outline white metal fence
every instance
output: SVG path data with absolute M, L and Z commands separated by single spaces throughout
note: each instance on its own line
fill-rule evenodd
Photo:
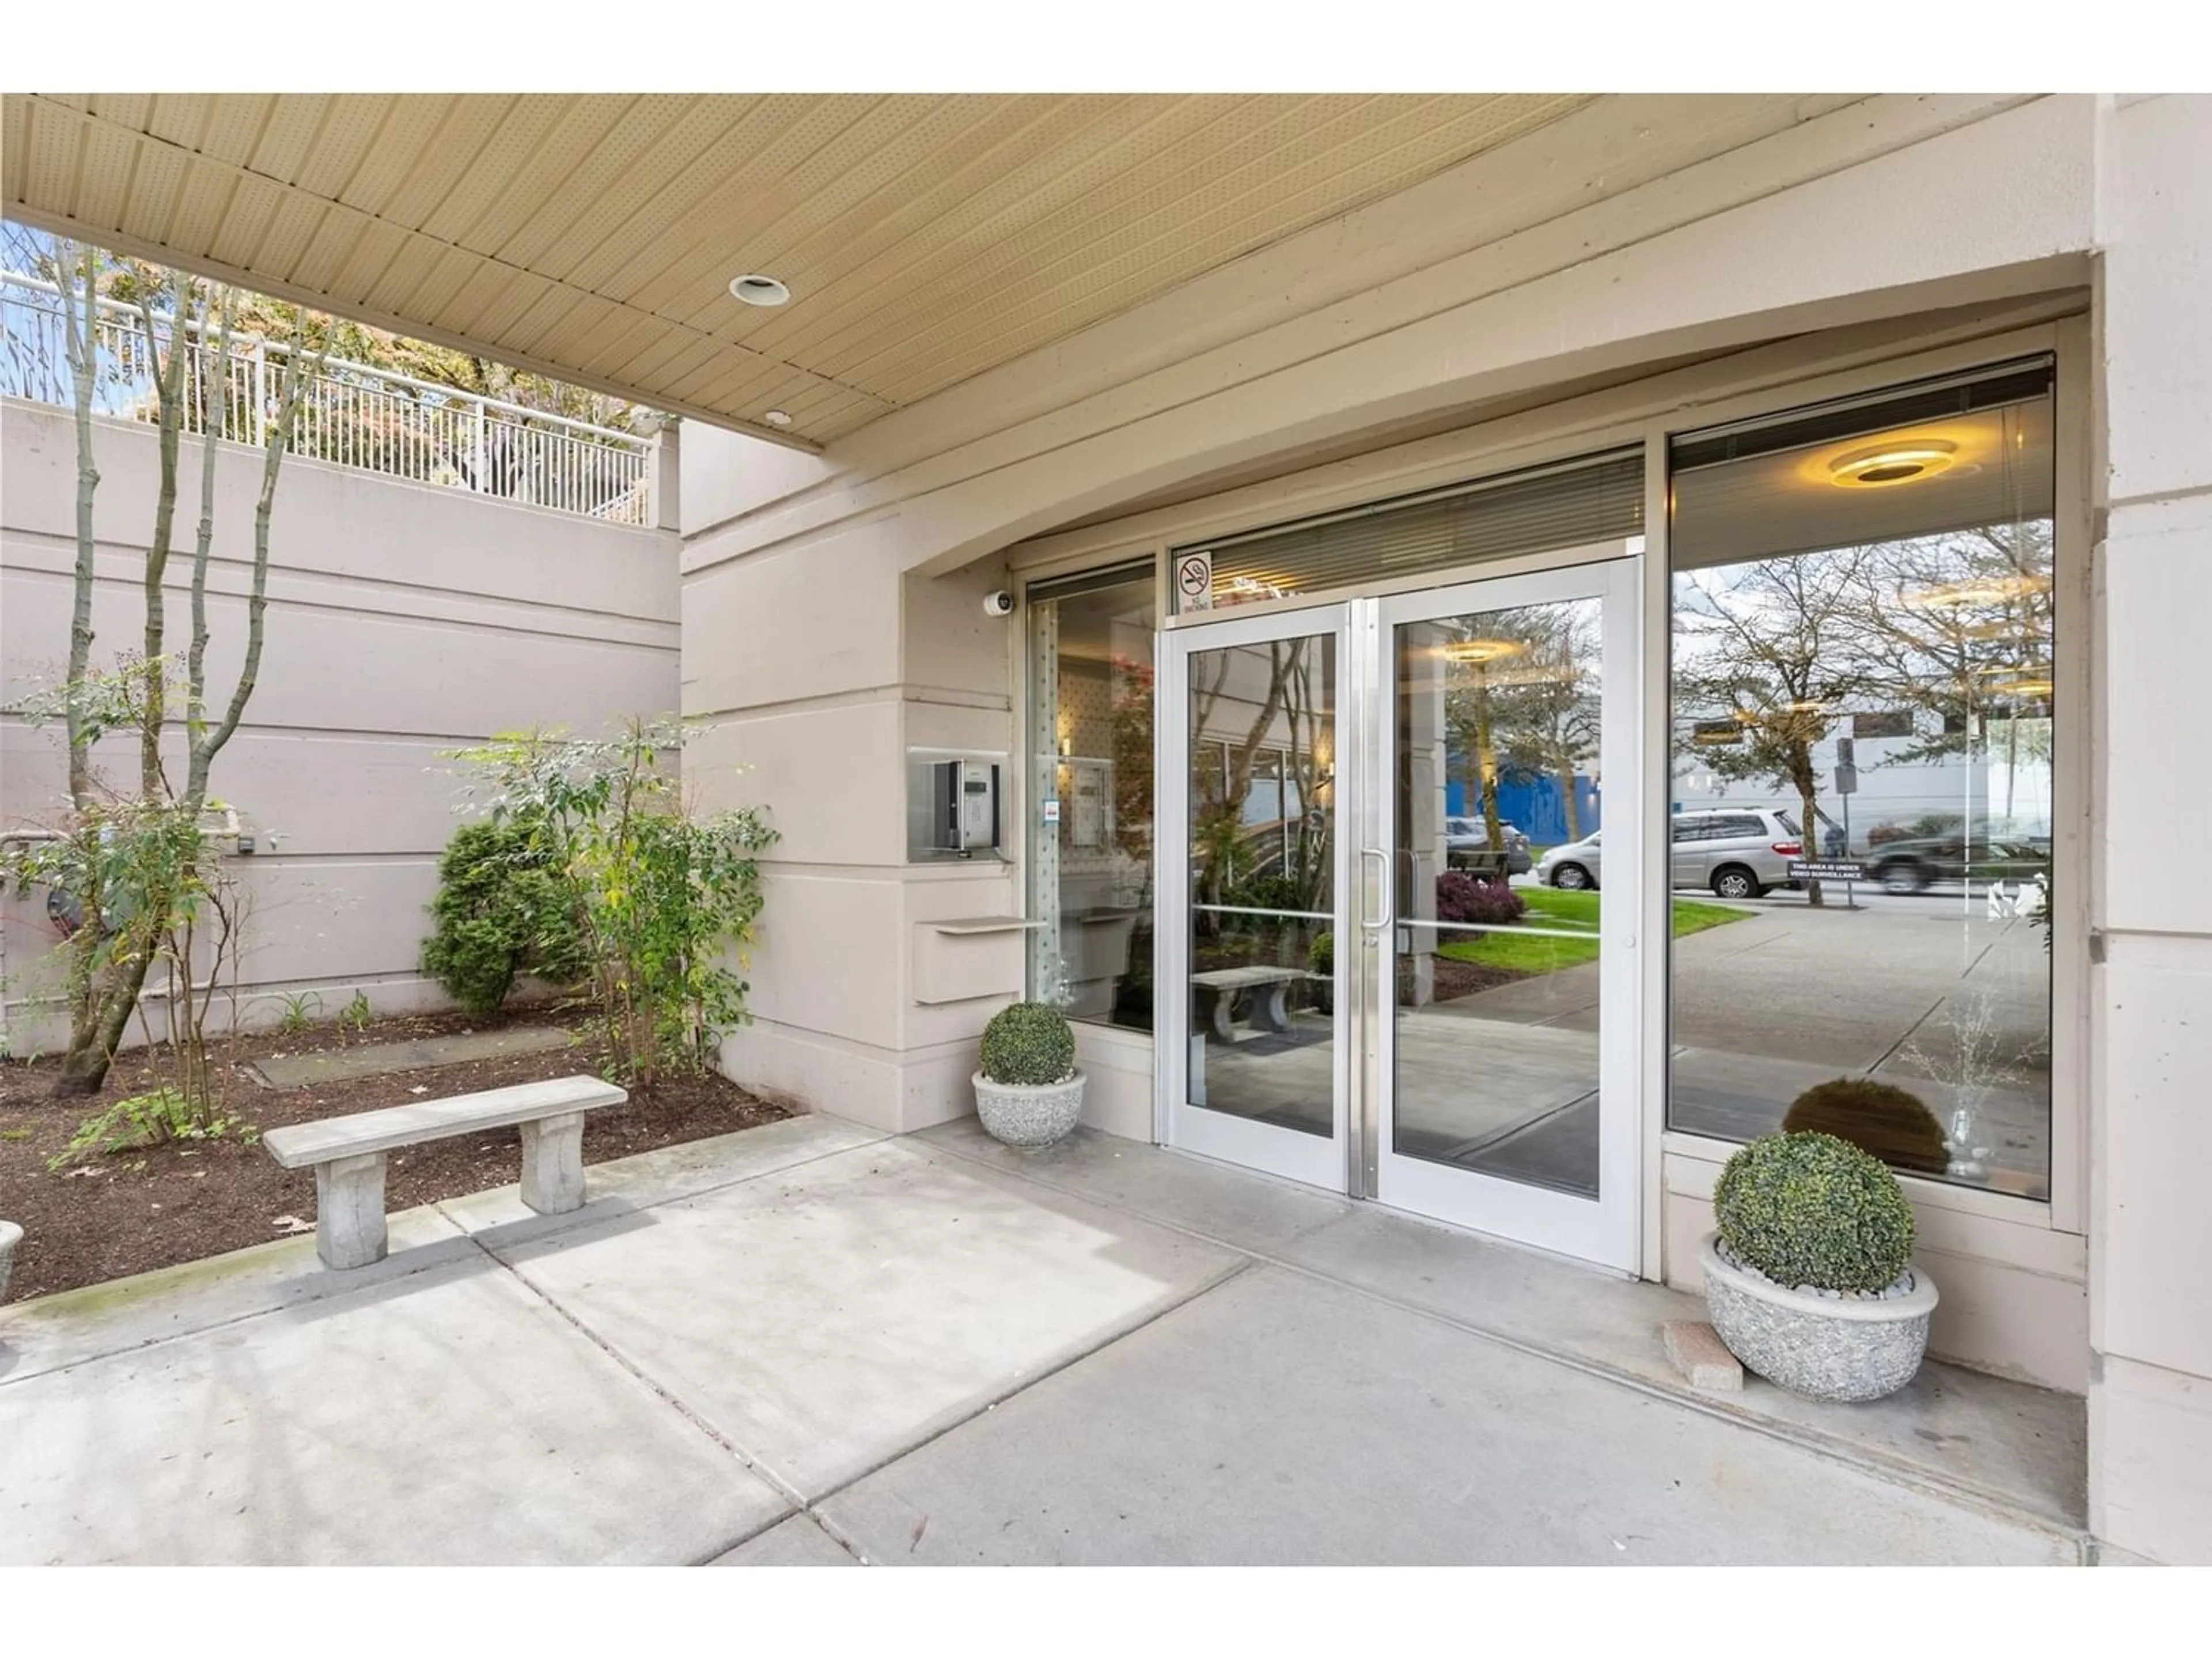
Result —
M 620 523 L 653 526 L 657 520 L 652 440 L 352 362 L 331 358 L 306 387 L 288 453 Z M 185 429 L 259 447 L 264 444 L 281 389 L 286 344 L 234 332 L 218 391 L 215 339 L 195 339 L 186 357 Z M 70 407 L 74 386 L 61 294 L 53 283 L 18 273 L 0 270 L 0 394 Z M 154 422 L 160 414 L 153 382 L 159 353 L 166 354 L 174 320 L 157 311 L 152 342 L 137 307 L 103 298 L 99 301 L 94 410 L 110 417 Z

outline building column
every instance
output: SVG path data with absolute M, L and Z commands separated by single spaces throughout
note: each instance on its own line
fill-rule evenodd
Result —
M 688 525 L 683 604 L 683 712 L 704 724 L 685 744 L 685 782 L 702 808 L 758 804 L 781 838 L 763 858 L 765 908 L 744 966 L 751 1019 L 723 1043 L 721 1068 L 740 1084 L 796 1097 L 815 1109 L 902 1133 L 971 1112 L 977 1037 L 991 1014 L 1022 994 L 1023 933 L 939 927 L 1020 915 L 1023 906 L 1012 850 L 1020 845 L 1011 672 L 1020 618 L 986 617 L 981 598 L 1006 581 L 996 562 L 936 579 L 904 575 L 900 522 L 895 515 L 792 547 L 719 557 L 721 526 Z M 912 747 L 990 757 L 1001 764 L 1006 859 L 908 860 L 907 753 Z M 717 477 L 765 463 L 734 439 L 695 428 L 686 460 L 686 501 L 714 499 Z
M 2104 251 L 2097 357 L 2105 454 L 2094 489 L 2100 536 L 2094 554 L 2100 601 L 2094 670 L 2102 686 L 2093 743 L 2094 838 L 2101 856 L 2093 897 L 2090 1169 L 2090 1527 L 2102 1540 L 2164 1562 L 2212 1563 L 2212 1301 L 2204 1278 L 2212 1249 L 2212 892 L 2202 855 L 2203 827 L 2212 814 L 2212 726 L 2200 672 L 2204 618 L 2212 615 L 2212 311 L 2203 301 L 2212 275 L 2212 206 L 2200 160 L 2212 150 L 2212 102 L 2186 96 L 2116 100 L 2106 109 L 2100 236 Z

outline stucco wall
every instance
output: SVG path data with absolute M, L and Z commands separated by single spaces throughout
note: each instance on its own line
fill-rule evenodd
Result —
M 247 874 L 252 911 L 245 969 L 250 1018 L 280 1013 L 279 991 L 313 991 L 331 1015 L 360 988 L 380 1012 L 434 1006 L 442 999 L 417 970 L 438 853 L 453 831 L 459 782 L 439 752 L 506 730 L 540 724 L 593 728 L 629 714 L 671 712 L 678 706 L 678 562 L 675 532 L 609 525 L 313 462 L 287 461 L 276 494 L 264 653 L 258 687 L 241 728 L 216 763 L 214 793 L 235 805 L 260 850 L 234 866 Z M 0 643 L 6 703 L 60 677 L 66 661 L 74 544 L 76 441 L 67 412 L 9 400 L 0 405 Z M 96 663 L 142 641 L 143 554 L 157 486 L 157 439 L 149 428 L 97 422 L 99 575 L 94 616 Z M 219 458 L 210 611 L 212 695 L 226 697 L 242 657 L 259 454 L 233 447 Z M 9 899 L 0 918 L 10 1041 L 18 1054 L 54 1043 L 56 1033 L 34 1001 L 49 978 L 53 935 L 40 908 Z M 64 776 L 58 733 L 0 715 L 0 820 L 11 826 L 50 820 L 61 805 Z M 183 551 L 169 565 L 167 613 L 173 645 L 187 641 L 190 552 L 199 504 L 198 448 L 186 441 L 178 514 Z M 102 769 L 135 780 L 136 749 L 109 742 L 100 752 Z

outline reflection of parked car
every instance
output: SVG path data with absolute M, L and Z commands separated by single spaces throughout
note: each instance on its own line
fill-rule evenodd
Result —
M 1776 808 L 1685 811 L 1672 817 L 1672 880 L 1674 887 L 1709 887 L 1718 897 L 1737 899 L 1763 896 L 1770 888 L 1792 884 L 1787 866 L 1803 854 L 1798 824 L 1789 813 Z
M 1592 889 L 1598 886 L 1601 831 L 1583 839 L 1547 849 L 1534 868 L 1537 878 L 1547 885 L 1570 890 Z
M 1973 840 L 1956 833 L 1946 836 L 1887 842 L 1880 847 L 1871 860 L 1871 873 L 1887 892 L 1914 894 L 1938 883 L 1956 883 L 1967 880 L 2027 882 L 2050 872 L 2051 859 L 2049 848 L 2026 839 Z
M 1447 864 L 1456 866 L 1473 861 L 1469 856 L 1489 852 L 1492 848 L 1483 819 L 1471 817 L 1449 817 L 1446 821 Z M 1499 829 L 1505 846 L 1507 873 L 1516 875 L 1529 872 L 1534 863 L 1530 838 L 1510 824 L 1502 823 Z
M 1676 888 L 1708 888 L 1723 898 L 1741 899 L 1761 896 L 1771 888 L 1792 884 L 1786 866 L 1802 854 L 1796 821 L 1786 812 L 1773 808 L 1686 811 L 1672 817 L 1671 879 Z M 1595 887 L 1601 883 L 1600 836 L 1548 850 L 1534 871 L 1546 884 L 1569 889 Z

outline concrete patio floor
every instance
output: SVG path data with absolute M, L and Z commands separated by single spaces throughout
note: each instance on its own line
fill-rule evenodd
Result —
M 0 1562 L 351 1563 L 2065 1563 L 2094 1558 L 2081 1528 L 2081 1401 L 1931 1364 L 1908 1393 L 1872 1407 L 1818 1408 L 1753 1380 L 1741 1396 L 1692 1395 L 1664 1364 L 1656 1326 L 1698 1304 L 1378 1210 L 1100 1135 L 1029 1158 L 997 1148 L 969 1121 L 898 1139 L 816 1116 L 595 1167 L 585 1211 L 541 1218 L 507 1188 L 395 1216 L 391 1259 L 357 1273 L 324 1273 L 303 1238 L 0 1310 Z

